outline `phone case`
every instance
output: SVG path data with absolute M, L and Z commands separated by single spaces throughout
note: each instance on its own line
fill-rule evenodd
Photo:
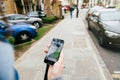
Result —
M 44 62 L 50 65 L 52 65 L 56 62 L 58 61 L 60 54 L 60 53 L 62 49 L 64 44 L 64 40 L 55 38 L 54 37 L 51 43 L 50 47 L 46 56 L 44 60 Z

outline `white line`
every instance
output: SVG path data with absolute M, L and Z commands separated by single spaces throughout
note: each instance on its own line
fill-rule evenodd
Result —
M 114 74 L 120 74 L 120 71 L 114 71 Z

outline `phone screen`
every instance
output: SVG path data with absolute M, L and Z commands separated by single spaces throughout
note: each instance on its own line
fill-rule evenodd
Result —
M 64 42 L 63 40 L 56 39 L 52 39 L 54 40 L 52 41 L 50 47 L 46 56 L 46 60 L 45 63 L 47 60 L 47 63 L 51 62 L 55 63 L 59 58 L 60 53 L 62 49 Z

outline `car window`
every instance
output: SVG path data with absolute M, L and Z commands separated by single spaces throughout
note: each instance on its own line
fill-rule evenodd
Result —
M 88 13 L 90 14 L 94 12 L 92 11 L 103 9 L 103 7 L 97 6 L 94 7 L 89 9 Z
M 31 12 L 30 11 L 29 16 L 35 15 L 38 15 L 38 13 L 36 12 Z
M 0 29 L 4 28 L 5 27 L 1 22 L 0 25 Z
M 15 20 L 15 17 L 13 16 L 7 16 L 7 18 L 6 16 L 7 20 Z
M 14 15 L 7 18 L 9 20 L 23 20 L 27 17 L 23 15 Z
M 120 12 L 114 11 L 108 11 L 110 12 L 105 12 L 101 13 L 101 17 L 100 15 L 101 20 L 110 21 L 120 20 Z

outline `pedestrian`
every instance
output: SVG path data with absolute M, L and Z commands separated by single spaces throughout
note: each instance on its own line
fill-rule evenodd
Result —
M 64 7 L 64 12 L 66 15 L 66 7 Z
M 72 13 L 74 9 L 75 8 L 71 6 L 69 10 L 70 12 L 70 16 L 72 19 Z

